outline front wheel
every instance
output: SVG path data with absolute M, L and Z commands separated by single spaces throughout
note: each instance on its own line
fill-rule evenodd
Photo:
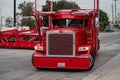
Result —
M 35 67 L 34 64 L 34 54 L 33 52 L 31 61 L 33 66 L 36 70 L 40 70 L 40 68 Z
M 34 64 L 34 54 L 33 52 L 31 62 L 33 66 Z
M 90 71 L 94 65 L 95 61 L 95 59 L 92 52 L 90 52 Z

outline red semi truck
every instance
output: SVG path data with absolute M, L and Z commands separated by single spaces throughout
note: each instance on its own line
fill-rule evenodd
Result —
M 98 20 L 98 15 L 99 11 L 98 4 L 99 4 L 98 0 L 94 0 L 94 9 L 76 9 L 60 10 L 53 12 L 44 12 L 36 11 L 32 14 L 35 16 L 38 28 L 39 35 L 40 39 L 40 44 L 37 44 L 34 49 L 34 53 L 32 57 L 32 63 L 34 67 L 38 69 L 41 68 L 49 68 L 68 69 L 84 69 L 89 70 L 93 67 L 95 60 L 95 58 L 97 55 L 99 47 L 99 39 L 98 37 L 99 31 L 97 26 L 96 23 Z M 43 16 L 48 16 L 49 18 L 49 26 L 47 29 L 43 27 L 43 20 L 44 22 Z

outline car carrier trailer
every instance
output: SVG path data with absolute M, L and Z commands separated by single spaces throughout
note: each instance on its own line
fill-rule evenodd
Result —
M 22 30 L 12 29 L 10 30 L 0 31 L 0 47 L 3 48 L 19 48 L 30 49 L 34 49 L 34 46 L 38 44 L 39 42 L 39 38 L 38 31 L 36 29 L 26 30 Z

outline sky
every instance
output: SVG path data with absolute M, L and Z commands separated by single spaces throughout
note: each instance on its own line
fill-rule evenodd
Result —
M 13 16 L 13 1 L 15 0 L 0 0 L 0 16 L 9 17 L 9 16 Z M 114 1 L 112 0 L 99 0 L 100 4 L 100 9 L 104 10 L 108 15 L 111 21 L 112 14 L 112 11 L 111 6 L 113 2 L 114 5 Z M 93 4 L 94 0 L 66 0 L 69 1 L 74 1 L 82 8 L 87 8 L 88 9 L 93 8 Z M 19 4 L 25 1 L 27 2 L 32 1 L 30 2 L 34 2 L 34 0 L 16 0 L 17 8 L 17 12 L 19 12 L 18 7 Z M 46 0 L 37 0 L 38 3 L 36 4 L 39 4 L 38 8 L 42 8 L 40 7 L 45 4 Z M 120 5 L 120 0 L 118 0 L 117 3 L 117 14 L 119 12 L 120 14 L 120 8 L 118 7 L 120 7 L 119 3 Z M 52 0 L 55 1 L 57 0 Z

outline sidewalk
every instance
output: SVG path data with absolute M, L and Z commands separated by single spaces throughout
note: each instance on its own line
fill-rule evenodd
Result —
M 112 58 L 112 59 L 102 66 L 94 71 L 90 74 L 81 80 L 119 80 L 120 78 L 120 54 L 118 54 L 118 55 Z
M 99 34 L 99 38 L 112 35 L 115 34 L 116 34 L 120 33 L 120 31 L 118 32 L 100 32 Z
M 120 51 L 119 53 L 120 49 L 120 39 L 119 38 L 110 44 L 113 44 L 110 46 L 108 46 L 113 48 L 111 49 L 118 50 L 116 54 L 117 54 L 117 55 L 113 57 L 108 61 L 106 61 L 108 62 L 98 68 L 94 71 L 82 79 L 83 80 L 120 80 Z M 103 37 L 112 35 L 120 33 L 120 32 L 101 32 L 99 36 L 99 37 Z M 105 45 L 109 44 L 107 43 L 108 44 L 103 44 Z M 105 49 L 106 51 L 106 48 Z

